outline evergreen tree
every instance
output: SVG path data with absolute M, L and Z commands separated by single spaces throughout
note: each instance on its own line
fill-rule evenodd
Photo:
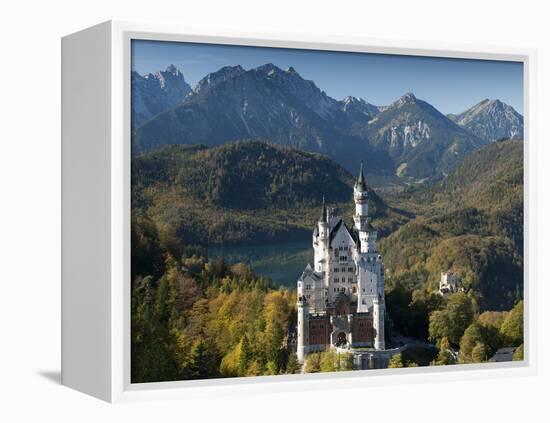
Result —
M 217 375 L 215 362 L 216 362 L 211 346 L 206 341 L 200 338 L 194 342 L 194 343 L 190 353 L 188 369 L 187 367 L 186 372 L 190 379 L 204 379 L 214 377 Z
M 240 353 L 238 359 L 239 375 L 246 375 L 249 365 L 250 360 L 251 362 L 252 355 L 247 335 L 246 334 L 241 338 L 240 347 Z

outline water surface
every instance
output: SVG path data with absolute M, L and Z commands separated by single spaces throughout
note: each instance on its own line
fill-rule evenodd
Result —
M 312 263 L 313 257 L 313 252 L 311 241 L 294 242 L 243 246 L 223 247 L 218 246 L 209 248 L 208 252 L 210 257 L 214 258 L 223 254 L 225 260 L 230 263 L 243 262 L 249 264 L 256 274 L 270 278 L 277 285 L 281 285 L 291 287 L 295 287 L 298 278 L 308 263 Z

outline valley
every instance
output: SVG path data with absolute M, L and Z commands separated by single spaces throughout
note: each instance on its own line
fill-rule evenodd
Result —
M 484 100 L 461 114 L 445 115 L 410 92 L 383 107 L 352 96 L 336 101 L 290 66 L 286 71 L 270 63 L 246 70 L 240 65 L 226 66 L 204 77 L 192 89 L 175 67 L 143 76 L 134 74 L 131 182 L 132 228 L 132 382 L 139 382 L 350 370 L 349 356 L 335 361 L 334 350 L 309 355 L 303 367 L 298 364 L 294 340 L 298 312 L 296 282 L 312 258 L 312 232 L 321 216 L 340 216 L 351 223 L 356 212 L 352 197 L 360 163 L 367 176 L 364 186 L 369 222 L 378 232 L 377 248 L 384 260 L 385 336 L 390 349 L 407 343 L 412 347 L 390 359 L 389 368 L 487 362 L 501 347 L 513 347 L 514 359 L 523 360 L 523 117 L 500 100 Z M 440 289 L 445 274 L 459 281 L 451 292 Z

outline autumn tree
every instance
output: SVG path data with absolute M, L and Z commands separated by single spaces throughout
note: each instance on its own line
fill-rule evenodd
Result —
M 451 344 L 458 345 L 465 330 L 473 320 L 474 316 L 474 305 L 470 297 L 461 292 L 450 295 L 444 309 L 435 311 L 430 315 L 429 332 L 431 341 L 436 341 L 446 336 Z
M 291 374 L 297 373 L 300 369 L 300 365 L 298 361 L 296 353 L 292 352 L 289 356 L 289 357 L 286 368 L 286 373 Z
M 513 361 L 523 361 L 524 359 L 524 347 L 522 343 L 514 352 L 513 357 Z
M 335 372 L 338 368 L 337 357 L 337 353 L 333 350 L 329 350 L 320 354 L 320 368 L 321 372 Z
M 483 330 L 479 324 L 476 322 L 470 325 L 466 330 L 460 342 L 460 350 L 459 359 L 461 363 L 473 363 L 485 361 L 487 357 L 487 348 L 483 334 Z
M 487 348 L 485 344 L 481 342 L 477 342 L 473 349 L 472 348 L 471 357 L 473 363 L 481 363 L 487 361 L 488 357 L 488 355 Z
M 508 345 L 513 346 L 520 346 L 523 342 L 523 330 L 524 312 L 524 308 L 523 301 L 519 301 L 514 307 L 507 315 L 502 324 L 500 331 L 505 340 Z
M 439 351 L 436 359 L 434 365 L 448 365 L 455 364 L 456 362 L 453 352 L 452 352 L 450 344 L 447 337 L 443 337 L 439 343 Z
M 354 354 L 345 352 L 343 353 L 338 354 L 338 370 L 341 371 L 346 371 L 353 370 L 354 366 L 353 365 L 353 355 Z
M 305 361 L 305 372 L 308 373 L 316 373 L 321 371 L 321 364 L 320 362 L 321 358 L 319 353 L 311 353 L 306 356 Z
M 401 368 L 405 367 L 405 365 L 403 357 L 401 353 L 399 353 L 391 357 L 388 364 L 388 368 Z

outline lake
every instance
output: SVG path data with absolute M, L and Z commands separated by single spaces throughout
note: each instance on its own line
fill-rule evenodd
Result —
M 295 287 L 298 278 L 308 263 L 312 264 L 313 258 L 313 249 L 310 241 L 295 242 L 257 245 L 223 247 L 223 257 L 230 263 L 243 262 L 248 264 L 257 275 L 268 277 L 277 285 L 281 285 L 289 287 Z M 208 253 L 210 257 L 214 258 L 222 255 L 222 248 L 218 246 L 209 248 Z

